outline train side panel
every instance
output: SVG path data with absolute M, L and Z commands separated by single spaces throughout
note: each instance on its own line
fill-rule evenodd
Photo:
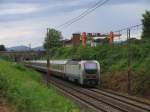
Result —
M 66 67 L 65 75 L 69 80 L 78 82 L 79 84 L 80 80 L 81 68 L 81 65 L 77 63 L 76 64 L 68 63 L 67 62 Z
M 64 79 L 65 75 L 65 65 L 63 64 L 51 64 L 50 67 L 50 71 L 51 71 L 53 75 L 60 77 L 63 77 Z

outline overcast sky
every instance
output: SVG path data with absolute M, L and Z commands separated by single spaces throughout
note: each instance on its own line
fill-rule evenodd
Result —
M 28 45 L 29 43 L 34 47 L 42 45 L 45 35 L 47 27 L 54 28 L 65 22 L 70 19 L 74 18 L 80 14 L 92 5 L 100 0 L 0 0 L 0 44 L 4 44 L 8 47 L 13 46 L 24 45 Z M 73 32 L 79 32 L 107 32 L 134 25 L 141 23 L 142 15 L 146 10 L 150 10 L 150 0 L 110 0 L 108 3 L 99 8 L 95 11 L 69 27 L 61 30 L 62 34 L 63 34 L 64 38 L 70 38 Z

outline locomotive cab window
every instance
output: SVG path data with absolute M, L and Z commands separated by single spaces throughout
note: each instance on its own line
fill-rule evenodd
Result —
M 91 74 L 96 74 L 97 72 L 97 64 L 95 63 L 85 63 L 84 65 L 85 71 L 86 73 Z

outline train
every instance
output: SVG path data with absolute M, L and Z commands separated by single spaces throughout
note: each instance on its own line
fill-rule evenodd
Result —
M 50 67 L 48 68 L 51 74 L 58 77 L 69 80 L 70 81 L 75 82 L 81 85 L 90 86 L 96 86 L 100 84 L 100 65 L 98 61 L 94 60 L 51 60 L 50 63 Z M 38 69 L 40 68 L 40 70 L 47 71 L 47 61 L 45 60 L 33 60 L 31 61 L 27 61 L 24 63 Z

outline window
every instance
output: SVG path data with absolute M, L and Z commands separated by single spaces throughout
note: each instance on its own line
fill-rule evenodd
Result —
M 97 64 L 92 62 L 93 63 L 89 62 L 84 64 L 85 72 L 89 74 L 93 74 L 97 73 Z

